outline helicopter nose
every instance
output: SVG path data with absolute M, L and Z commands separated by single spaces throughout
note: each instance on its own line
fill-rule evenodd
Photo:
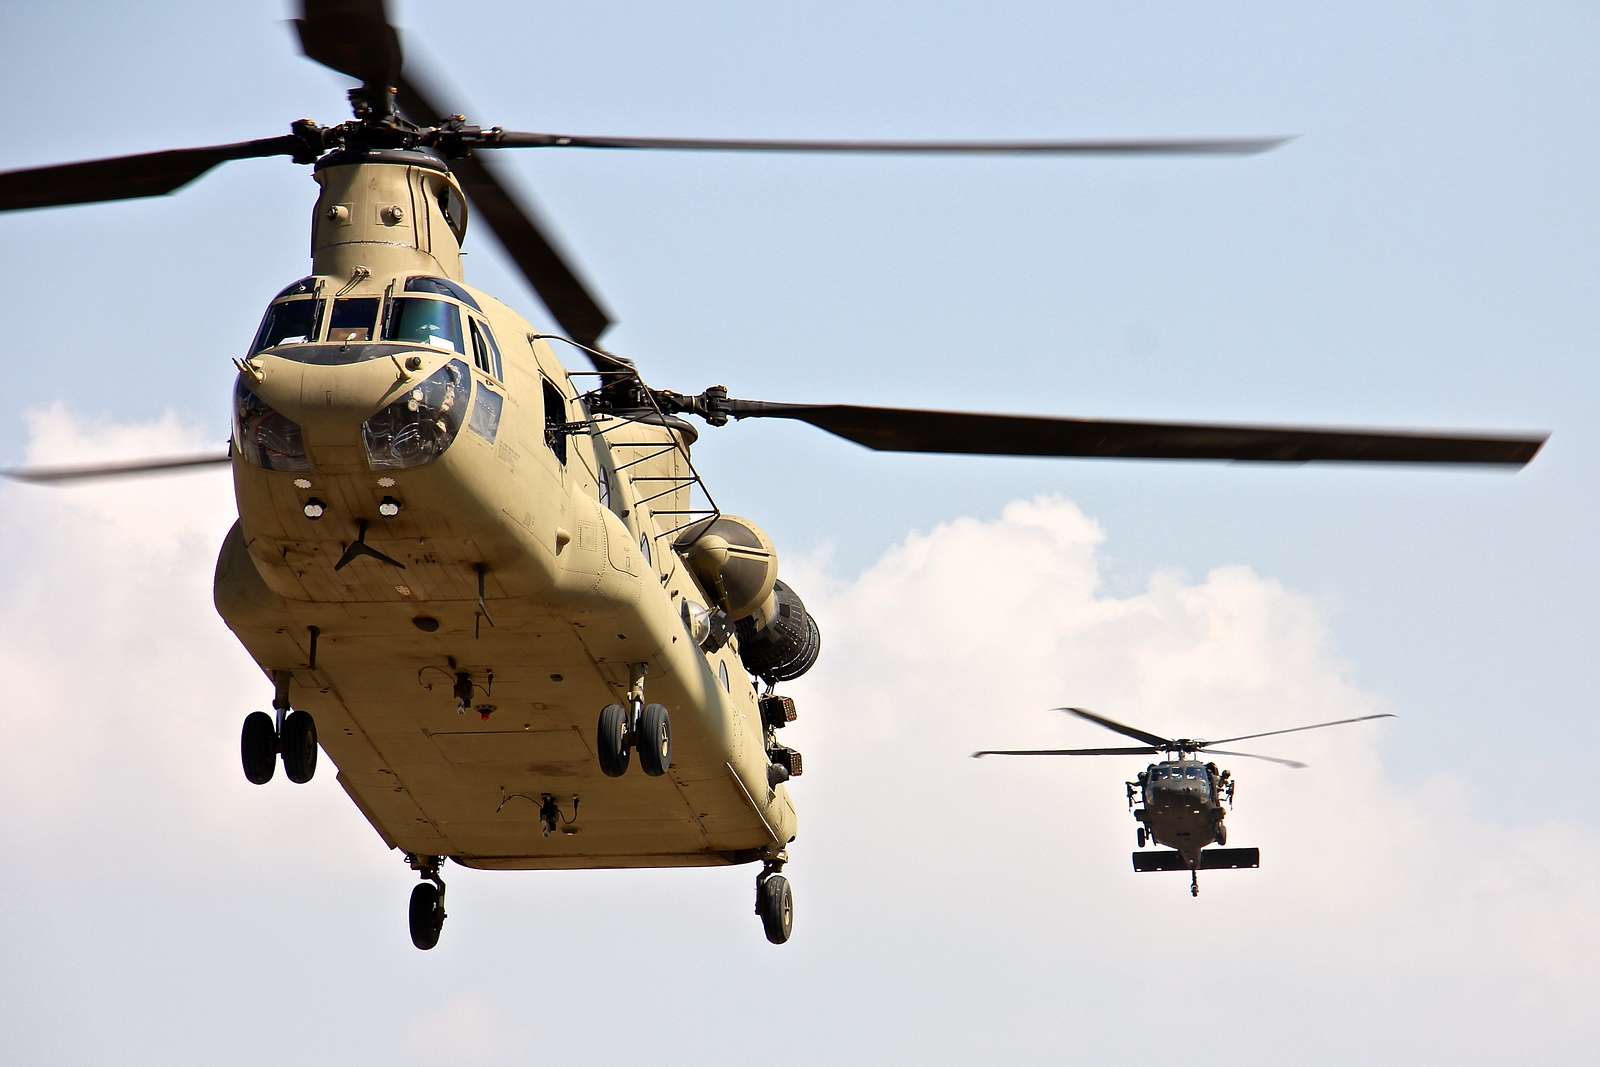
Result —
M 256 373 L 247 373 L 245 385 L 275 410 L 299 423 L 310 435 L 320 436 L 319 432 L 345 432 L 399 397 L 417 378 L 426 377 L 432 363 L 443 363 L 443 358 L 426 359 L 421 353 L 401 351 L 393 352 L 390 358 L 370 359 L 358 363 L 339 365 L 318 365 L 271 355 L 256 357 L 249 366 Z
M 241 366 L 240 390 L 251 394 L 294 428 L 313 469 L 328 473 L 357 473 L 368 467 L 363 428 L 369 420 L 427 385 L 430 375 L 444 370 L 451 362 L 449 354 L 384 346 L 380 355 L 358 361 L 321 363 L 264 353 Z M 440 453 L 449 442 L 436 442 Z

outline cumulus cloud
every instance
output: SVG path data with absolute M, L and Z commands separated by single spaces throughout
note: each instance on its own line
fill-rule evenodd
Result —
M 1542 825 L 1506 825 L 1494 812 L 1495 782 L 1396 771 L 1383 756 L 1393 730 L 1439 729 L 1379 700 L 1340 660 L 1317 603 L 1244 566 L 1152 574 L 1134 591 L 1107 591 L 1103 530 L 1068 500 L 1042 498 L 909 534 L 859 574 L 839 575 L 824 551 L 785 560 L 785 572 L 822 620 L 822 664 L 793 688 L 802 713 L 786 739 L 807 754 L 807 775 L 794 786 L 802 824 L 790 869 L 799 900 L 795 942 L 779 950 L 763 944 L 749 909 L 751 869 L 532 875 L 456 872 L 442 948 L 423 957 L 404 943 L 405 876 L 325 772 L 307 788 L 246 786 L 237 768 L 238 719 L 267 700 L 266 684 L 210 608 L 211 563 L 233 513 L 226 475 L 203 474 L 66 490 L 1 488 L 0 649 L 0 789 L 11 859 L 26 858 L 24 883 L 0 919 L 15 962 L 0 980 L 0 1022 L 35 1059 L 165 1061 L 227 1050 L 236 1063 L 338 1057 L 352 1062 L 503 1061 L 509 1050 L 608 1063 L 630 1049 L 670 1062 L 921 1060 L 1124 1061 L 1182 1034 L 1185 1062 L 1491 1061 L 1572 1054 L 1594 1036 L 1596 834 L 1556 812 Z M 1048 709 L 1078 703 L 1162 733 L 1219 736 L 1392 710 L 1401 718 L 1253 743 L 1313 765 L 1298 772 L 1241 759 L 1221 760 L 1241 778 L 1231 843 L 1262 847 L 1262 870 L 1203 874 L 1201 898 L 1190 900 L 1183 875 L 1133 875 L 1122 782 L 1141 766 L 1136 759 L 969 760 L 973 748 L 1089 745 L 1112 739 Z M 203 436 L 172 422 L 106 427 L 55 408 L 33 418 L 34 462 L 182 452 Z M 107 987 L 84 976 L 136 968 L 156 977 Z M 261 1037 L 259 1004 L 297 1029 Z M 176 993 L 186 1005 L 181 1023 L 159 1021 Z

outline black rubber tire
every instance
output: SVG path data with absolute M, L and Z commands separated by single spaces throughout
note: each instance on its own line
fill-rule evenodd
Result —
M 409 929 L 413 944 L 420 950 L 429 950 L 435 947 L 439 940 L 445 916 L 438 888 L 430 882 L 420 882 L 412 891 L 409 907 Z
M 1227 828 L 1225 824 L 1218 824 L 1215 833 L 1215 838 L 1217 846 L 1225 846 L 1227 842 Z
M 670 717 L 666 708 L 658 704 L 648 704 L 642 711 L 638 733 L 637 747 L 642 770 L 649 776 L 662 776 L 671 765 L 672 745 Z
M 793 921 L 793 895 L 788 880 L 781 875 L 774 874 L 766 878 L 761 884 L 759 893 L 760 907 L 759 912 L 767 940 L 774 944 L 785 944 L 791 937 Z
M 266 784 L 273 778 L 277 762 L 278 740 L 273 717 L 263 712 L 252 712 L 245 718 L 241 733 L 241 760 L 245 776 L 251 782 L 258 785 Z
M 605 706 L 600 714 L 597 727 L 597 749 L 599 765 L 603 773 L 610 777 L 620 777 L 627 771 L 630 760 L 627 738 L 629 723 L 628 709 L 619 703 Z
M 279 743 L 286 775 L 293 783 L 304 784 L 311 780 L 316 770 L 318 755 L 317 733 L 314 720 L 310 713 L 294 709 L 285 719 Z
M 1142 848 L 1146 846 L 1147 834 L 1145 827 L 1139 827 L 1136 834 L 1138 847 Z

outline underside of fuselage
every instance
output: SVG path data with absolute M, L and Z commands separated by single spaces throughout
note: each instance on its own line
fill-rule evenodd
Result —
M 593 604 L 586 610 L 514 595 L 488 579 L 481 611 L 472 567 L 449 557 L 473 550 L 369 533 L 371 543 L 406 569 L 362 557 L 335 571 L 343 547 L 338 539 L 296 542 L 297 567 L 317 599 L 290 600 L 265 586 L 241 526 L 234 526 L 223 548 L 217 572 L 217 608 L 265 673 L 289 671 L 289 703 L 314 715 L 322 749 L 338 768 L 338 780 L 387 845 L 415 856 L 447 856 L 469 866 L 502 869 L 691 866 L 746 862 L 778 853 L 793 835 L 794 815 L 785 790 L 751 789 L 751 761 L 765 765 L 754 692 L 724 692 L 713 664 L 685 641 Z M 595 750 L 595 721 L 601 707 L 625 699 L 631 664 L 648 663 L 647 695 L 673 713 L 673 763 L 664 777 L 602 775 Z M 562 813 L 554 834 L 537 817 L 548 796 Z M 459 710 L 455 683 L 464 672 L 472 686 L 467 708 Z M 733 708 L 731 729 L 723 721 L 724 701 Z M 751 689 L 742 671 L 733 684 Z

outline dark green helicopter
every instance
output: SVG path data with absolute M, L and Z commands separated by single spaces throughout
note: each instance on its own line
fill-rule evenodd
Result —
M 1226 848 L 1227 830 L 1223 818 L 1234 802 L 1235 782 L 1230 772 L 1198 758 L 1201 752 L 1262 759 L 1293 768 L 1304 768 L 1304 763 L 1270 756 L 1218 749 L 1215 745 L 1389 717 L 1386 713 L 1206 741 L 1187 739 L 1170 739 L 1113 721 L 1082 708 L 1056 708 L 1144 743 L 1139 746 L 1102 748 L 1023 750 L 984 750 L 973 753 L 974 759 L 989 755 L 1064 756 L 1163 754 L 1164 760 L 1149 765 L 1133 782 L 1126 783 L 1127 804 L 1138 822 L 1137 841 L 1141 850 L 1148 842 L 1167 846 L 1174 851 L 1134 852 L 1132 858 L 1135 872 L 1188 870 L 1191 874 L 1191 896 L 1198 896 L 1197 870 L 1259 867 L 1259 848 Z M 1213 844 L 1220 847 L 1204 851 Z

